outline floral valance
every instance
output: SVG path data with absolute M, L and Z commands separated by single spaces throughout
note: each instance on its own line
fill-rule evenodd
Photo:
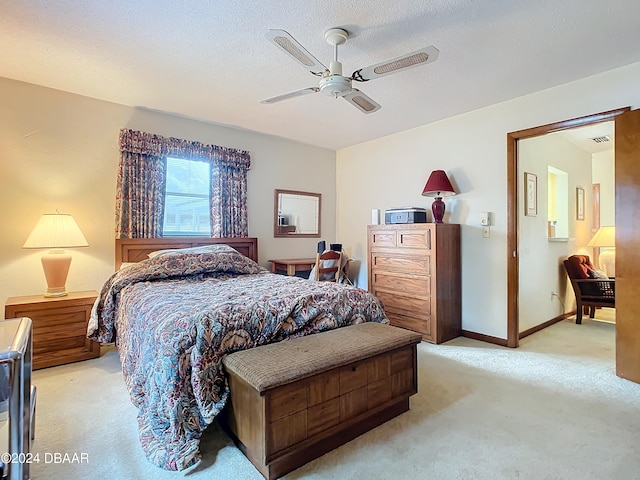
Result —
M 217 165 L 237 168 L 245 171 L 250 169 L 250 153 L 247 151 L 213 145 L 208 145 L 198 142 L 169 137 L 126 129 L 121 129 L 120 134 L 120 151 L 162 157 L 187 158 L 197 160 L 208 160 Z

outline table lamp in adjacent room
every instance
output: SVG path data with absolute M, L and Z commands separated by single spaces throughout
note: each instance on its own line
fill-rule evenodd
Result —
M 431 174 L 423 190 L 422 196 L 436 197 L 432 205 L 432 210 L 435 223 L 443 223 L 443 219 L 445 211 L 445 204 L 442 200 L 442 196 L 454 196 L 456 193 L 447 176 L 443 170 L 434 170 Z
M 605 272 L 608 277 L 615 277 L 615 226 L 601 226 L 587 244 L 587 246 L 603 249 L 600 252 L 598 266 Z
M 71 215 L 55 213 L 56 214 L 44 214 L 39 220 L 23 246 L 23 248 L 49 248 L 49 252 L 43 255 L 41 259 L 47 283 L 47 290 L 44 297 L 56 297 L 68 295 L 65 285 L 71 261 L 71 255 L 65 252 L 64 248 L 84 247 L 89 246 L 86 239 L 75 221 Z

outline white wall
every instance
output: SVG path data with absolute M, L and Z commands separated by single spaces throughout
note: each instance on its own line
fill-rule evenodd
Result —
M 608 226 L 615 225 L 615 166 L 613 149 L 612 151 L 601 152 L 593 154 L 592 159 L 592 171 L 593 183 L 600 183 L 600 226 Z
M 58 211 L 73 214 L 89 243 L 90 247 L 72 250 L 73 259 L 66 287 L 72 291 L 98 289 L 114 270 L 114 231 L 116 174 L 119 155 L 118 136 L 121 127 L 251 151 L 252 168 L 248 175 L 248 191 L 249 235 L 258 237 L 260 263 L 268 268 L 268 258 L 315 256 L 317 239 L 282 239 L 273 237 L 274 188 L 322 193 L 322 237 L 329 242 L 335 241 L 335 152 L 249 131 L 201 122 L 163 113 L 119 105 L 7 79 L 0 78 L 0 203 L 3 207 L 2 233 L 0 237 L 0 301 L 2 306 L 8 296 L 35 295 L 45 291 L 46 285 L 40 261 L 42 250 L 25 250 L 21 247 L 41 214 Z
M 385 209 L 407 205 L 430 206 L 432 200 L 421 197 L 422 189 L 431 171 L 444 168 L 460 194 L 445 200 L 448 212 L 444 221 L 462 224 L 462 325 L 464 330 L 506 339 L 507 275 L 506 215 L 506 133 L 626 106 L 640 107 L 640 62 L 619 69 L 478 110 L 337 151 L 337 236 L 354 258 L 362 262 L 355 281 L 366 289 L 366 227 L 371 217 L 371 208 Z M 494 224 L 491 228 L 491 238 L 481 238 L 480 215 L 482 211 L 494 212 Z
M 523 332 L 546 321 L 575 308 L 575 298 L 564 269 L 563 260 L 574 253 L 586 253 L 586 244 L 590 238 L 591 219 L 592 215 L 591 202 L 591 163 L 592 155 L 557 135 L 552 134 L 520 140 L 518 144 L 519 177 L 523 178 L 524 172 L 536 174 L 538 178 L 538 216 L 524 216 L 524 195 L 520 190 L 518 205 L 520 247 L 519 264 L 519 331 Z M 568 173 L 568 196 L 566 204 L 568 211 L 568 241 L 549 241 L 547 233 L 547 171 L 549 165 Z M 584 220 L 577 220 L 576 209 L 576 187 L 584 188 L 585 194 L 585 210 Z M 552 297 L 551 292 L 555 293 L 558 297 Z
M 444 200 L 448 206 L 444 221 L 462 224 L 462 284 L 463 329 L 506 339 L 506 133 L 625 106 L 640 106 L 640 63 L 492 106 L 334 152 L 247 131 L 114 104 L 0 78 L 0 200 L 4 206 L 0 250 L 0 302 L 9 296 L 37 294 L 46 288 L 37 251 L 20 249 L 40 214 L 58 209 L 75 216 L 91 246 L 73 251 L 74 258 L 67 285 L 70 290 L 97 289 L 113 270 L 115 176 L 118 157 L 118 130 L 123 127 L 248 150 L 252 153 L 252 169 L 249 175 L 249 235 L 259 237 L 260 262 L 267 267 L 267 258 L 305 256 L 315 252 L 316 239 L 273 239 L 273 188 L 322 192 L 322 239 L 340 242 L 355 261 L 351 270 L 358 285 L 366 288 L 366 225 L 370 222 L 372 208 L 384 209 L 411 205 L 429 207 L 433 199 L 420 196 L 431 170 L 445 168 L 459 195 Z M 481 238 L 480 213 L 484 211 L 494 212 L 490 239 Z

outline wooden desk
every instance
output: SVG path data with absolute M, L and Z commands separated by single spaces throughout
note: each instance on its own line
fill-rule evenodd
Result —
M 313 258 L 283 259 L 268 260 L 272 265 L 271 273 L 278 273 L 278 271 L 286 271 L 288 276 L 295 276 L 298 271 L 310 272 L 315 267 L 315 257 Z M 343 273 L 346 278 L 348 278 L 349 272 L 349 263 L 352 261 L 349 258 L 343 266 Z
M 276 274 L 278 270 L 285 270 L 289 276 L 294 276 L 297 271 L 310 271 L 315 265 L 315 257 L 313 258 L 282 259 L 267 260 L 272 264 L 271 272 Z

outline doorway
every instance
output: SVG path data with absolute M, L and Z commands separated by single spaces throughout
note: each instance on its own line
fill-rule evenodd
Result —
M 613 120 L 617 116 L 629 110 L 629 107 L 606 112 L 513 132 L 507 134 L 507 192 L 508 196 L 507 203 L 507 249 L 508 253 L 507 266 L 507 346 L 514 348 L 519 346 L 519 251 L 520 247 L 518 233 L 518 198 L 519 188 L 522 188 L 518 172 L 518 142 L 523 139 L 537 137 L 551 133 Z

